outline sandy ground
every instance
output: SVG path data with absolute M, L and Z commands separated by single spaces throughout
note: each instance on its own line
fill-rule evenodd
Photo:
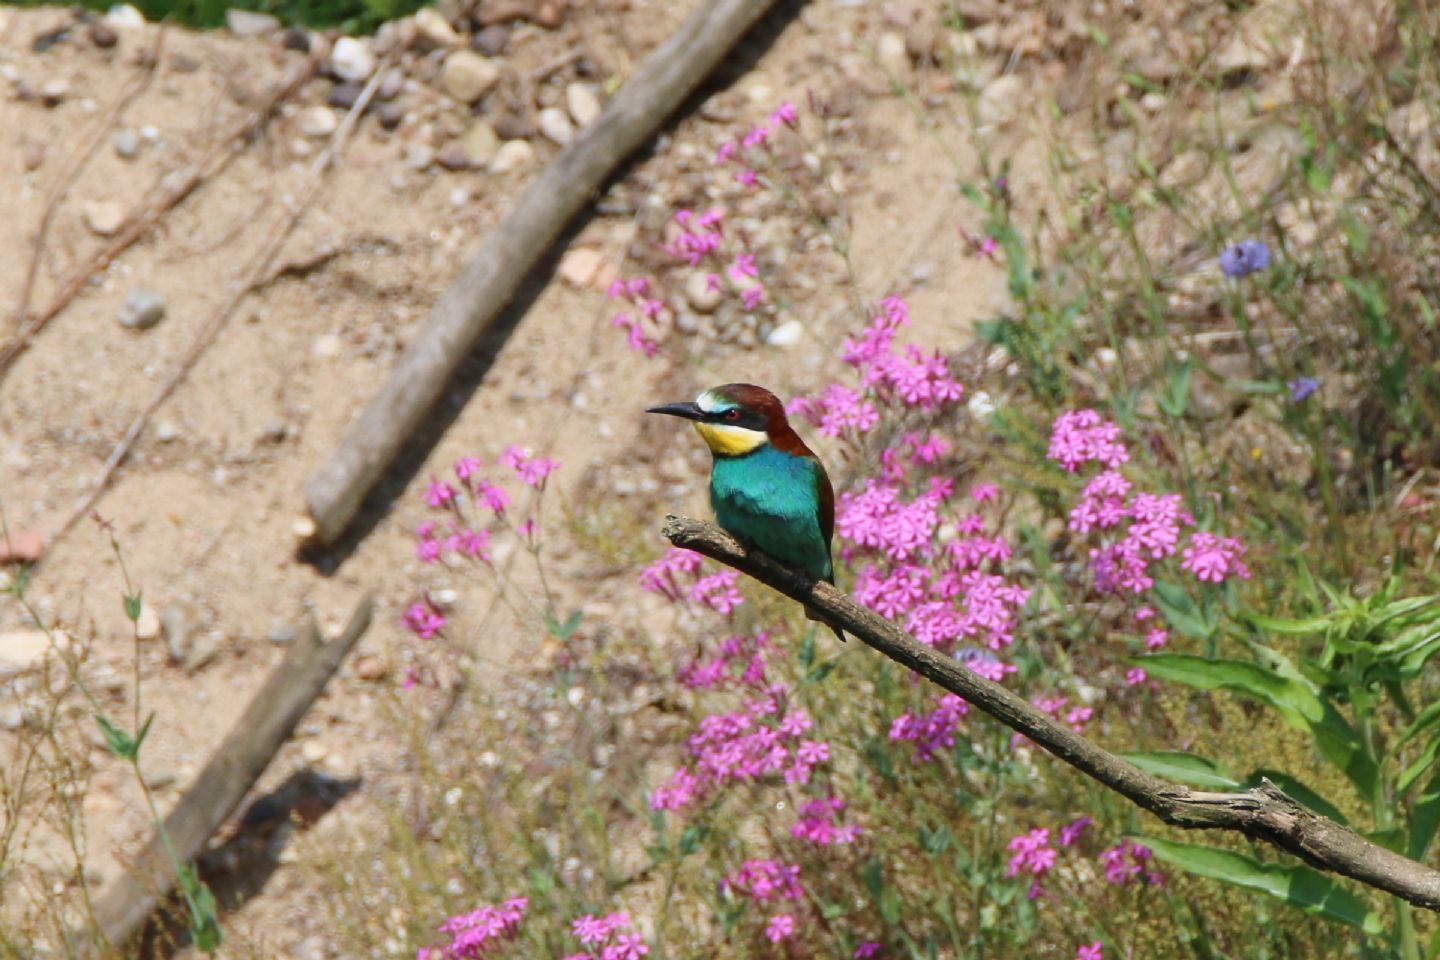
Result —
M 183 611 L 188 645 L 214 645 L 214 657 L 187 670 L 158 638 L 141 644 L 145 706 L 159 717 L 144 751 L 164 805 L 173 802 L 284 651 L 269 637 L 309 614 L 333 632 L 366 590 L 378 596 L 376 623 L 264 779 L 272 785 L 303 766 L 364 780 L 360 798 L 383 796 L 386 777 L 404 760 L 375 703 L 398 678 L 410 638 L 397 620 L 419 587 L 456 590 L 455 622 L 469 625 L 494 682 L 533 659 L 542 629 L 495 611 L 491 588 L 469 573 L 421 567 L 410 532 L 427 514 L 419 493 L 463 454 L 493 464 L 506 445 L 523 442 L 564 462 L 547 505 L 555 571 L 572 604 L 642 612 L 631 571 L 611 572 L 565 542 L 561 505 L 579 490 L 633 504 L 649 523 L 667 509 L 703 510 L 704 454 L 692 439 L 644 422 L 642 408 L 727 379 L 757 380 L 788 396 L 818 388 L 841 371 L 836 351 L 852 321 L 839 288 L 825 280 L 804 305 L 805 334 L 795 346 L 747 349 L 695 340 L 650 362 L 626 349 L 600 290 L 551 277 L 508 340 L 473 364 L 471 378 L 448 393 L 453 421 L 349 554 L 324 571 L 296 557 L 293 526 L 302 509 L 301 488 L 378 385 L 436 297 L 555 148 L 536 137 L 537 164 L 506 175 L 409 167 L 404 156 L 418 129 L 387 132 L 369 115 L 278 259 L 282 274 L 248 296 L 185 382 L 158 413 L 96 508 L 113 526 L 131 576 L 155 612 Z M 83 493 L 133 416 L 166 377 L 306 179 L 295 123 L 301 107 L 324 102 L 330 82 L 316 79 L 259 136 L 90 283 L 36 338 L 0 385 L 0 498 L 11 529 L 53 528 Z M 865 297 L 905 293 L 918 323 L 909 336 L 951 350 L 966 342 L 971 321 L 1004 305 L 1003 274 L 966 248 L 957 227 L 978 231 L 978 215 L 958 191 L 957 174 L 973 174 L 973 137 L 963 96 L 940 85 L 923 116 L 894 93 L 873 49 L 887 22 L 879 7 L 820 2 L 789 21 L 746 73 L 705 101 L 729 123 L 689 116 L 611 194 L 634 203 L 652 192 L 671 204 L 688 174 L 683 146 L 704 159 L 727 132 L 759 119 L 780 99 L 843 97 L 852 112 L 847 134 L 833 142 L 855 231 L 853 258 Z M 47 304 L 63 278 L 103 242 L 85 220 L 96 202 L 134 209 L 157 179 L 195 158 L 297 58 L 272 39 L 166 30 L 154 76 L 115 116 L 112 105 L 160 34 L 158 27 L 122 31 L 114 49 L 100 49 L 80 35 L 36 53 L 33 38 L 74 20 L 66 10 L 0 11 L 0 57 L 16 90 L 63 78 L 69 90 L 55 107 L 14 93 L 0 102 L 0 167 L 7 185 L 0 207 L 0 299 L 8 335 L 46 205 L 97 123 L 98 144 L 55 211 L 30 303 Z M 85 520 L 47 552 L 28 593 L 45 618 L 94 641 L 89 665 L 108 710 L 128 718 L 127 676 L 132 650 L 119 573 L 101 529 Z M 529 70 L 575 44 L 617 82 L 682 14 L 639 3 L 608 9 L 580 4 L 562 30 L 511 43 L 516 69 Z M 109 882 L 147 827 L 136 789 L 88 729 L 87 859 L 93 884 Z M 226 919 L 236 930 L 262 924 L 273 947 L 299 951 L 305 902 L 288 891 L 283 867 L 260 895 Z M 598 215 L 570 239 L 624 270 L 634 218 Z M 169 309 L 152 330 L 124 329 L 115 316 L 135 286 L 159 291 Z M 463 128 L 466 116 L 423 82 L 405 97 L 433 126 Z M 42 830 L 30 837 L 26 858 L 57 871 L 65 850 Z M 625 492 L 665 462 L 666 502 Z M 124 160 L 111 145 L 117 129 L 146 129 L 137 157 Z M 0 603 L 0 632 L 30 625 L 16 603 Z M 361 678 L 354 666 L 365 656 L 390 669 L 382 680 Z M 24 680 L 0 683 L 0 705 L 24 701 Z M 1017 132 L 987 132 L 1013 153 Z M 923 87 L 926 72 L 901 78 Z

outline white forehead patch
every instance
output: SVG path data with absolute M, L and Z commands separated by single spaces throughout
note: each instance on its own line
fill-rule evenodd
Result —
M 696 400 L 696 405 L 702 412 L 709 413 L 713 413 L 716 408 L 716 403 L 711 391 L 707 390 L 698 396 Z

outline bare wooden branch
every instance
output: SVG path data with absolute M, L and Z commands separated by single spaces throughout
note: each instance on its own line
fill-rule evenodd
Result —
M 233 813 L 370 624 L 374 602 L 367 596 L 356 608 L 342 634 L 332 641 L 322 642 L 313 624 L 307 626 L 283 660 L 278 664 L 189 789 L 164 821 L 164 831 L 180 863 L 193 862 L 219 827 Z M 174 885 L 177 878 L 159 832 L 154 833 L 127 873 L 117 878 L 95 904 L 94 916 L 101 935 L 111 944 L 119 947 L 136 934 Z
M 1273 844 L 1320 869 L 1346 876 L 1425 908 L 1440 912 L 1440 872 L 1375 844 L 1343 826 L 1304 807 L 1268 782 L 1247 791 L 1202 792 L 1149 775 L 1045 714 L 1019 696 L 915 640 L 912 636 L 826 583 L 812 583 L 760 553 L 747 553 L 735 540 L 710 523 L 670 515 L 662 531 L 675 546 L 690 549 L 739 570 L 799 602 L 889 658 L 913 670 L 1040 745 L 1055 756 L 1169 824 L 1189 829 L 1225 829 Z
M 651 138 L 661 125 L 776 0 L 705 0 L 671 38 L 653 54 L 589 127 L 549 165 L 505 218 L 493 228 L 476 256 L 442 295 L 396 365 L 387 382 L 351 426 L 337 448 L 308 480 L 303 491 L 318 541 L 330 544 L 343 532 L 374 485 L 407 439 L 414 435 L 446 387 L 456 369 L 513 298 L 529 272 L 622 161 Z

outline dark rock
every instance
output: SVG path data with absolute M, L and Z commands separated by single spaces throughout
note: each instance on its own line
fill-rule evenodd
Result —
M 335 86 L 330 92 L 327 98 L 328 106 L 349 110 L 358 102 L 360 95 L 363 91 L 363 85 L 355 83 L 342 83 Z
M 302 53 L 309 53 L 311 49 L 311 39 L 308 31 L 299 27 L 291 27 L 284 31 L 282 38 L 282 44 L 285 49 Z
M 36 53 L 44 53 L 54 46 L 67 40 L 71 29 L 70 25 L 65 25 L 37 35 L 32 42 L 32 50 Z
M 392 131 L 399 127 L 405 116 L 405 109 L 398 103 L 394 102 L 382 103 L 377 110 L 377 116 L 383 129 Z
M 457 171 L 468 169 L 471 165 L 471 160 L 464 148 L 457 144 L 452 144 L 447 146 L 439 152 L 435 161 L 446 170 Z
M 502 24 L 496 24 L 483 28 L 472 36 L 471 47 L 477 52 L 488 57 L 493 57 L 501 55 L 507 47 L 511 32 L 510 26 Z
M 113 48 L 118 42 L 118 34 L 114 27 L 101 18 L 97 18 L 90 21 L 87 28 L 87 34 L 90 40 L 96 47 L 104 49 Z

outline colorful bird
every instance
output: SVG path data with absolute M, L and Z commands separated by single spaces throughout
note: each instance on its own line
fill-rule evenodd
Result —
M 782 403 L 772 392 L 755 385 L 734 382 L 706 390 L 693 402 L 677 402 L 651 408 L 647 411 L 690 419 L 714 455 L 710 483 L 710 501 L 719 525 L 748 548 L 755 548 L 813 579 L 834 583 L 831 548 L 834 520 L 834 491 L 822 463 L 789 425 Z M 843 632 L 831 626 L 843 641 Z

